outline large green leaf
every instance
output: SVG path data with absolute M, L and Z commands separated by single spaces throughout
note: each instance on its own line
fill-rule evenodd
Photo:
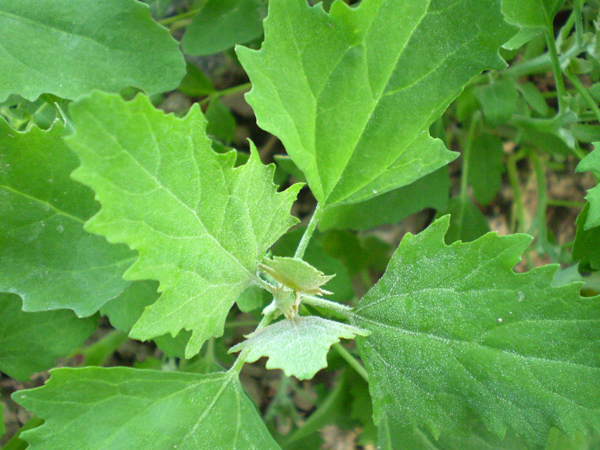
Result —
M 22 301 L 18 296 L 11 294 L 0 294 L 0 370 L 11 377 L 23 381 L 27 381 L 32 373 L 42 371 L 54 366 L 56 359 L 65 356 L 73 349 L 81 345 L 84 341 L 96 328 L 97 322 L 96 317 L 80 319 L 71 311 L 63 310 L 30 313 L 21 311 Z
M 588 191 L 586 198 L 590 205 L 584 227 L 588 229 L 595 227 L 600 226 L 600 185 L 598 185 Z M 590 171 L 594 173 L 596 177 L 600 177 L 600 142 L 594 143 L 594 150 L 581 161 L 576 170 L 578 172 Z
M 139 259 L 125 274 L 126 279 L 137 280 L 150 279 L 160 281 L 161 298 L 146 309 L 130 333 L 132 337 L 145 340 L 167 333 L 176 336 L 182 328 L 193 332 L 186 351 L 187 358 L 197 353 L 205 339 L 222 334 L 226 315 L 238 297 L 256 278 L 256 268 L 265 251 L 290 227 L 298 221 L 288 213 L 301 185 L 296 185 L 279 194 L 272 182 L 274 166 L 263 167 L 255 148 L 249 161 L 243 166 L 234 169 L 235 151 L 220 155 L 214 152 L 204 130 L 206 122 L 199 108 L 195 106 L 183 120 L 156 110 L 144 95 L 127 103 L 117 96 L 97 92 L 73 104 L 71 110 L 76 132 L 67 141 L 81 158 L 82 166 L 73 173 L 73 177 L 91 186 L 102 205 L 102 210 L 87 223 L 86 228 L 92 232 L 105 235 L 111 242 L 122 242 L 139 251 Z
M 578 283 L 554 288 L 552 282 L 557 266 L 546 266 L 519 275 L 512 270 L 532 238 L 526 235 L 499 236 L 492 232 L 471 243 L 456 242 L 448 247 L 443 240 L 449 222 L 447 217 L 437 221 L 417 236 L 406 235 L 392 259 L 384 276 L 367 294 L 356 308 L 355 324 L 372 332 L 371 336 L 357 340 L 369 374 L 376 423 L 387 423 L 391 430 L 412 425 L 423 426 L 435 436 L 461 428 L 480 419 L 489 431 L 502 438 L 509 428 L 532 443 L 543 443 L 551 427 L 557 427 L 567 435 L 593 427 L 600 430 L 600 305 L 599 298 L 580 298 Z
M 44 425 L 22 434 L 22 438 L 29 443 L 31 450 L 81 449 L 92 450 L 144 449 L 211 450 L 270 450 L 279 448 L 266 429 L 254 406 L 244 393 L 235 373 L 230 372 L 205 375 L 124 368 L 87 368 L 83 369 L 56 369 L 51 372 L 51 377 L 44 387 L 12 394 L 15 401 L 45 420 Z
M 72 309 L 80 316 L 87 316 L 96 312 L 105 302 L 119 294 L 129 283 L 121 278 L 136 256 L 124 245 L 109 245 L 104 238 L 86 233 L 82 225 L 99 209 L 91 190 L 71 179 L 70 174 L 78 165 L 78 159 L 63 142 L 64 127 L 58 122 L 47 132 L 34 127 L 25 133 L 17 132 L 0 118 L 0 268 L 0 291 L 15 293 L 23 298 L 25 311 L 38 311 L 58 309 Z
M 508 20 L 523 27 L 532 28 L 538 28 L 551 29 L 553 19 L 556 14 L 564 4 L 566 0 L 502 0 L 502 9 Z
M 182 48 L 189 55 L 206 55 L 220 52 L 228 49 L 237 44 L 242 44 L 261 36 L 263 32 L 262 22 L 266 14 L 266 0 L 207 0 L 197 12 L 182 39 Z
M 253 89 L 247 96 L 261 127 L 279 137 L 293 160 L 304 173 L 315 196 L 324 205 L 358 202 L 408 184 L 453 160 L 456 156 L 445 148 L 442 142 L 429 137 L 428 129 L 472 77 L 485 69 L 505 66 L 496 50 L 513 34 L 513 29 L 503 21 L 498 0 L 424 0 L 408 1 L 386 0 L 365 0 L 355 9 L 338 0 L 327 15 L 320 4 L 310 8 L 305 0 L 271 0 L 265 26 L 265 40 L 260 51 L 238 48 L 238 55 L 253 84 Z
M 75 98 L 94 89 L 116 92 L 127 86 L 135 86 L 151 94 L 175 89 L 185 73 L 185 65 L 176 41 L 170 37 L 168 31 L 153 22 L 146 5 L 134 0 L 75 1 L 71 0 L 3 0 L 0 5 L 0 101 L 12 94 L 18 94 L 29 100 L 35 100 L 41 93 L 51 93 L 63 98 Z

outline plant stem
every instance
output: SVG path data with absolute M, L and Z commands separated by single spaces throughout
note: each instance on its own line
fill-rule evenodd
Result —
M 463 159 L 462 166 L 460 192 L 459 197 L 462 204 L 463 204 L 467 201 L 468 193 L 468 179 L 470 156 L 472 145 L 477 127 L 481 118 L 481 114 L 478 110 L 473 116 L 470 124 L 466 142 L 464 146 L 464 150 L 462 155 Z
M 335 343 L 332 347 L 367 383 L 369 381 L 369 377 L 367 372 L 363 365 L 347 350 L 339 343 Z
M 205 98 L 198 103 L 202 106 L 208 103 L 213 100 L 226 96 L 231 95 L 251 89 L 253 83 L 249 82 L 235 86 L 222 90 L 214 92 L 209 95 Z
M 557 52 L 556 43 L 554 38 L 552 25 L 550 22 L 544 33 L 550 56 L 552 68 L 554 75 L 558 96 L 559 112 L 563 112 L 566 107 L 566 98 L 567 94 L 561 69 L 559 57 Z
M 577 91 L 586 102 L 590 108 L 593 112 L 596 118 L 600 123 L 600 109 L 597 104 L 587 90 L 583 85 L 577 76 L 569 71 L 567 71 L 566 75 Z
M 576 38 L 577 44 L 577 48 L 581 50 L 584 44 L 583 41 L 583 28 L 582 7 L 585 0 L 574 0 L 573 10 L 573 14 L 575 18 Z
M 518 160 L 517 154 L 510 154 L 507 159 L 507 172 L 509 180 L 514 196 L 515 214 L 512 215 L 511 220 L 511 232 L 519 232 L 525 226 L 525 211 L 523 203 L 521 190 L 518 178 L 518 173 L 516 164 Z
M 303 294 L 302 297 L 303 303 L 322 308 L 328 309 L 336 312 L 346 317 L 350 316 L 352 308 L 346 305 L 339 303 L 331 301 L 318 297 L 310 295 Z
M 299 243 L 294 256 L 296 258 L 302 259 L 311 238 L 317 226 L 321 219 L 324 212 L 324 209 L 320 203 L 317 203 L 316 208 Z
M 190 11 L 163 19 L 158 21 L 159 24 L 166 27 L 180 20 L 187 19 L 195 16 L 202 9 L 196 9 Z
M 549 206 L 565 207 L 570 208 L 582 208 L 586 205 L 585 204 L 584 202 L 580 202 L 564 200 L 560 199 L 548 199 L 547 204 Z
M 260 323 L 255 320 L 248 320 L 244 321 L 238 321 L 230 322 L 225 324 L 225 328 L 234 328 L 246 326 L 256 326 Z

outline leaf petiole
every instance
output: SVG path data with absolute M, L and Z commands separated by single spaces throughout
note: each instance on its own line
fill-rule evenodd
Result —
M 306 229 L 296 250 L 294 257 L 297 258 L 302 259 L 303 257 L 309 242 L 317 226 L 320 221 L 325 210 L 321 203 L 317 203 L 316 208 L 310 220 Z
M 318 297 L 310 295 L 303 294 L 302 297 L 303 303 L 331 310 L 341 314 L 347 317 L 352 316 L 352 308 L 346 305 L 331 301 Z

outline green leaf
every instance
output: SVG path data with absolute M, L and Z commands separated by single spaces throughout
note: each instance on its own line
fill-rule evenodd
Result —
M 197 13 L 188 27 L 182 41 L 182 46 L 185 53 L 192 55 L 207 55 L 221 52 L 230 48 L 237 44 L 243 44 L 261 36 L 263 32 L 262 22 L 266 14 L 266 0 L 207 0 Z
M 334 3 L 328 15 L 319 4 L 310 8 L 305 0 L 272 0 L 269 4 L 269 15 L 265 22 L 265 40 L 260 51 L 237 48 L 238 55 L 254 86 L 247 98 L 256 114 L 259 125 L 281 139 L 289 155 L 304 173 L 314 195 L 323 206 L 363 201 L 372 197 L 409 184 L 452 161 L 457 156 L 445 148 L 442 142 L 429 137 L 428 128 L 442 113 L 469 80 L 484 69 L 505 67 L 497 49 L 512 35 L 513 30 L 501 17 L 499 0 L 463 0 L 451 3 L 445 0 L 403 2 L 380 0 L 365 0 L 355 9 L 340 1 Z
M 451 198 L 448 207 L 445 211 L 439 211 L 436 217 L 437 218 L 450 214 L 450 226 L 445 238 L 446 243 L 450 244 L 456 241 L 470 242 L 479 238 L 490 231 L 489 225 L 486 219 L 477 206 L 472 203 L 468 198 L 463 201 L 461 198 Z
M 215 90 L 210 79 L 199 69 L 194 64 L 186 63 L 186 74 L 182 80 L 178 88 L 181 92 L 188 96 L 204 96 L 215 92 Z
M 139 88 L 150 94 L 154 94 L 175 89 L 184 75 L 184 61 L 176 41 L 170 37 L 168 31 L 153 21 L 146 5 L 134 0 L 105 0 L 101 2 L 62 0 L 4 0 L 0 6 L 0 40 L 3 44 L 0 50 L 0 101 L 12 94 L 18 94 L 29 100 L 35 100 L 41 93 L 51 93 L 63 98 L 74 99 L 95 89 L 117 92 L 129 85 Z
M 50 379 L 44 387 L 12 394 L 15 401 L 45 420 L 44 425 L 23 433 L 22 438 L 30 444 L 31 450 L 54 450 L 58 448 L 88 449 L 174 449 L 183 450 L 280 449 L 265 427 L 254 406 L 243 391 L 236 374 L 230 372 L 204 375 L 123 368 L 86 368 L 82 369 L 52 369 Z
M 503 124 L 510 120 L 516 109 L 518 94 L 514 79 L 504 79 L 487 85 L 479 86 L 475 89 L 475 94 L 482 106 L 482 109 L 487 122 L 491 125 L 496 126 Z
M 321 287 L 336 276 L 334 275 L 326 275 L 322 272 L 302 259 L 290 257 L 278 257 L 276 256 L 271 259 L 265 258 L 259 266 L 262 270 L 284 286 L 294 291 L 315 295 L 319 295 L 328 294 Z
M 502 0 L 502 11 L 510 22 L 525 28 L 542 28 L 547 29 L 552 26 L 553 19 L 556 14 L 564 4 L 566 0 Z
M 219 99 L 211 101 L 206 111 L 206 118 L 208 121 L 207 129 L 206 130 L 208 135 L 215 138 L 228 145 L 232 142 L 235 136 L 236 121 L 235 118 L 231 112 Z
M 11 294 L 0 294 L 0 370 L 12 378 L 23 381 L 29 380 L 31 374 L 46 370 L 54 365 L 57 358 L 66 356 L 73 349 L 81 345 L 84 341 L 96 329 L 97 321 L 95 317 L 80 319 L 71 311 L 64 310 L 40 312 L 25 312 L 21 311 L 22 301 L 18 296 Z
M 595 227 L 600 226 L 600 185 L 598 185 L 588 191 L 586 198 L 590 205 L 586 222 L 584 228 L 585 230 Z M 592 171 L 597 177 L 600 177 L 600 142 L 596 142 L 594 145 L 594 150 L 583 159 L 576 168 L 576 172 Z
M 63 142 L 64 128 L 58 121 L 48 132 L 35 127 L 24 133 L 17 132 L 0 118 L 0 268 L 0 291 L 15 293 L 23 298 L 25 311 L 41 311 L 57 309 L 72 309 L 80 316 L 88 316 L 96 312 L 105 302 L 121 293 L 128 284 L 121 276 L 134 260 L 135 254 L 122 245 L 116 246 L 108 244 L 104 238 L 87 234 L 82 226 L 98 209 L 91 190 L 71 179 L 70 174 L 78 165 L 78 159 Z
M 573 259 L 580 262 L 580 269 L 587 272 L 600 270 L 600 227 L 595 227 L 586 229 L 585 224 L 587 220 L 590 204 L 588 203 L 583 209 L 577 219 L 576 223 L 577 227 L 575 240 L 573 244 L 572 255 Z
M 518 90 L 522 94 L 525 101 L 539 114 L 544 117 L 548 116 L 550 112 L 550 109 L 546 101 L 546 100 L 538 89 L 534 84 L 530 82 L 520 83 L 516 85 Z
M 368 338 L 357 341 L 369 375 L 376 424 L 387 423 L 392 434 L 398 427 L 423 426 L 436 437 L 443 433 L 465 429 L 474 421 L 482 421 L 486 428 L 500 438 L 510 429 L 531 443 L 543 444 L 551 427 L 557 427 L 567 435 L 590 428 L 600 429 L 600 394 L 597 387 L 600 382 L 600 298 L 580 298 L 580 283 L 557 287 L 551 284 L 557 266 L 548 265 L 526 273 L 517 274 L 512 270 L 531 241 L 529 236 L 520 234 L 503 237 L 490 233 L 474 242 L 445 245 L 443 238 L 450 222 L 446 216 L 418 235 L 406 234 L 382 278 L 358 304 L 353 323 L 372 332 Z
M 502 140 L 498 137 L 490 134 L 484 133 L 473 140 L 469 162 L 468 182 L 473 187 L 473 196 L 477 202 L 484 205 L 488 205 L 494 198 L 500 189 L 505 166 L 503 162 L 504 153 Z
M 356 336 L 367 336 L 369 332 L 353 326 L 313 316 L 295 316 L 292 320 L 285 319 L 249 334 L 246 340 L 231 348 L 229 352 L 242 352 L 241 356 L 247 362 L 254 362 L 263 357 L 269 358 L 266 364 L 267 369 L 282 369 L 287 376 L 294 376 L 301 380 L 313 378 L 316 373 L 327 366 L 326 357 L 330 347 L 334 344 L 339 342 L 341 338 L 352 339 Z
M 68 143 L 80 157 L 83 165 L 72 174 L 74 178 L 92 187 L 102 205 L 102 210 L 85 225 L 89 231 L 104 235 L 112 242 L 122 242 L 139 251 L 139 259 L 124 275 L 129 280 L 151 279 L 160 281 L 161 298 L 146 309 L 129 334 L 133 338 L 145 340 L 168 333 L 175 337 L 182 328 L 193 332 L 186 350 L 186 359 L 196 355 L 205 339 L 222 334 L 227 313 L 244 289 L 255 281 L 257 264 L 267 250 L 286 230 L 298 221 L 288 213 L 301 185 L 296 185 L 279 194 L 272 182 L 274 166 L 263 166 L 253 146 L 251 159 L 244 165 L 234 169 L 235 151 L 220 155 L 214 152 L 204 130 L 206 122 L 198 107 L 193 107 L 185 118 L 180 119 L 155 109 L 144 95 L 126 103 L 120 97 L 97 92 L 71 105 L 71 111 L 77 132 L 68 138 Z
M 326 210 L 319 224 L 319 230 L 340 229 L 367 230 L 381 225 L 396 223 L 404 218 L 425 208 L 432 208 L 438 210 L 447 208 L 449 192 L 449 183 L 448 169 L 444 167 L 421 178 L 407 186 L 391 191 L 364 202 L 348 205 L 335 206 Z

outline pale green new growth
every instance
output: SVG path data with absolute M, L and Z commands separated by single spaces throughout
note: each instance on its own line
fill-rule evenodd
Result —
M 78 165 L 77 156 L 63 143 L 64 126 L 57 122 L 46 132 L 34 126 L 26 132 L 17 132 L 0 117 L 0 292 L 15 293 L 22 297 L 24 311 L 44 311 L 60 309 L 73 309 L 78 316 L 91 316 L 105 303 L 121 293 L 129 283 L 121 278 L 136 256 L 125 245 L 109 245 L 103 237 L 92 235 L 84 231 L 83 225 L 98 209 L 92 190 L 72 180 L 69 175 Z
M 588 195 L 585 197 L 590 205 L 585 224 L 585 229 L 589 229 L 595 227 L 600 226 L 600 185 L 597 185 L 588 191 Z M 578 172 L 591 171 L 598 177 L 600 177 L 600 143 L 596 143 L 594 143 L 594 150 L 581 161 L 576 170 Z
M 153 22 L 146 5 L 134 0 L 75 1 L 71 0 L 2 0 L 0 6 L 0 102 L 13 93 L 33 101 L 42 93 L 51 93 L 60 97 L 74 99 L 95 89 L 117 92 L 128 86 L 133 86 L 152 94 L 174 89 L 185 74 L 185 65 L 176 41 L 170 37 L 168 31 Z
M 271 0 L 265 26 L 265 40 L 259 52 L 238 46 L 238 55 L 254 86 L 247 98 L 255 112 L 260 126 L 280 138 L 291 158 L 304 173 L 315 197 L 325 207 L 337 204 L 359 202 L 409 184 L 456 158 L 440 141 L 429 136 L 428 127 L 437 119 L 470 79 L 485 69 L 505 66 L 497 50 L 515 31 L 501 16 L 499 0 L 419 0 L 415 1 L 363 0 L 358 7 L 351 7 L 340 1 L 334 2 L 329 15 L 323 10 L 322 3 L 310 8 L 305 0 Z
M 296 316 L 290 320 L 285 319 L 248 335 L 246 340 L 231 348 L 229 352 L 235 352 L 242 351 L 241 357 L 247 362 L 253 362 L 264 356 L 269 358 L 266 365 L 267 369 L 281 369 L 289 376 L 294 376 L 300 379 L 311 379 L 321 369 L 327 366 L 326 357 L 330 347 L 334 344 L 339 342 L 341 338 L 352 339 L 356 336 L 367 336 L 370 332 L 353 326 L 313 316 Z
M 294 291 L 315 295 L 321 295 L 329 293 L 320 287 L 336 276 L 332 275 L 327 276 L 322 272 L 306 262 L 298 258 L 286 257 L 274 257 L 271 259 L 266 258 L 259 266 L 263 271 L 267 273 L 284 286 Z
M 600 430 L 600 299 L 579 297 L 579 283 L 553 288 L 552 281 L 556 266 L 545 266 L 520 275 L 512 270 L 532 238 L 526 235 L 499 236 L 492 232 L 471 243 L 457 242 L 449 246 L 443 243 L 449 220 L 445 216 L 417 236 L 406 234 L 383 276 L 356 307 L 353 323 L 372 332 L 368 338 L 357 341 L 369 374 L 376 422 L 387 426 L 391 435 L 398 429 L 413 425 L 427 427 L 433 435 L 465 429 L 474 421 L 481 420 L 487 429 L 502 438 L 509 428 L 531 443 L 544 443 L 551 428 L 556 427 L 568 435 L 591 427 Z
M 126 103 L 118 96 L 96 93 L 73 104 L 70 108 L 76 131 L 67 141 L 80 157 L 82 165 L 72 176 L 93 188 L 103 209 L 86 224 L 86 230 L 106 236 L 110 242 L 123 242 L 139 252 L 139 260 L 124 274 L 127 279 L 136 280 L 151 279 L 160 281 L 161 297 L 145 311 L 130 333 L 133 338 L 148 339 L 168 333 L 176 336 L 182 328 L 193 332 L 185 352 L 188 358 L 196 354 L 205 340 L 222 334 L 227 313 L 245 288 L 256 281 L 257 266 L 267 249 L 298 220 L 288 213 L 301 185 L 296 185 L 279 194 L 272 182 L 274 166 L 263 166 L 254 147 L 249 162 L 234 169 L 235 151 L 220 155 L 214 152 L 204 130 L 206 122 L 199 108 L 193 107 L 185 118 L 180 119 L 155 109 L 144 95 Z
M 252 403 L 243 391 L 236 374 L 231 372 L 205 375 L 124 368 L 86 368 L 82 369 L 54 369 L 46 385 L 36 389 L 13 393 L 13 399 L 44 420 L 44 425 L 22 434 L 22 438 L 30 444 L 29 450 L 83 449 L 90 450 L 129 450 L 133 449 L 158 450 L 172 449 L 183 450 L 274 450 L 281 449 L 270 435 Z

